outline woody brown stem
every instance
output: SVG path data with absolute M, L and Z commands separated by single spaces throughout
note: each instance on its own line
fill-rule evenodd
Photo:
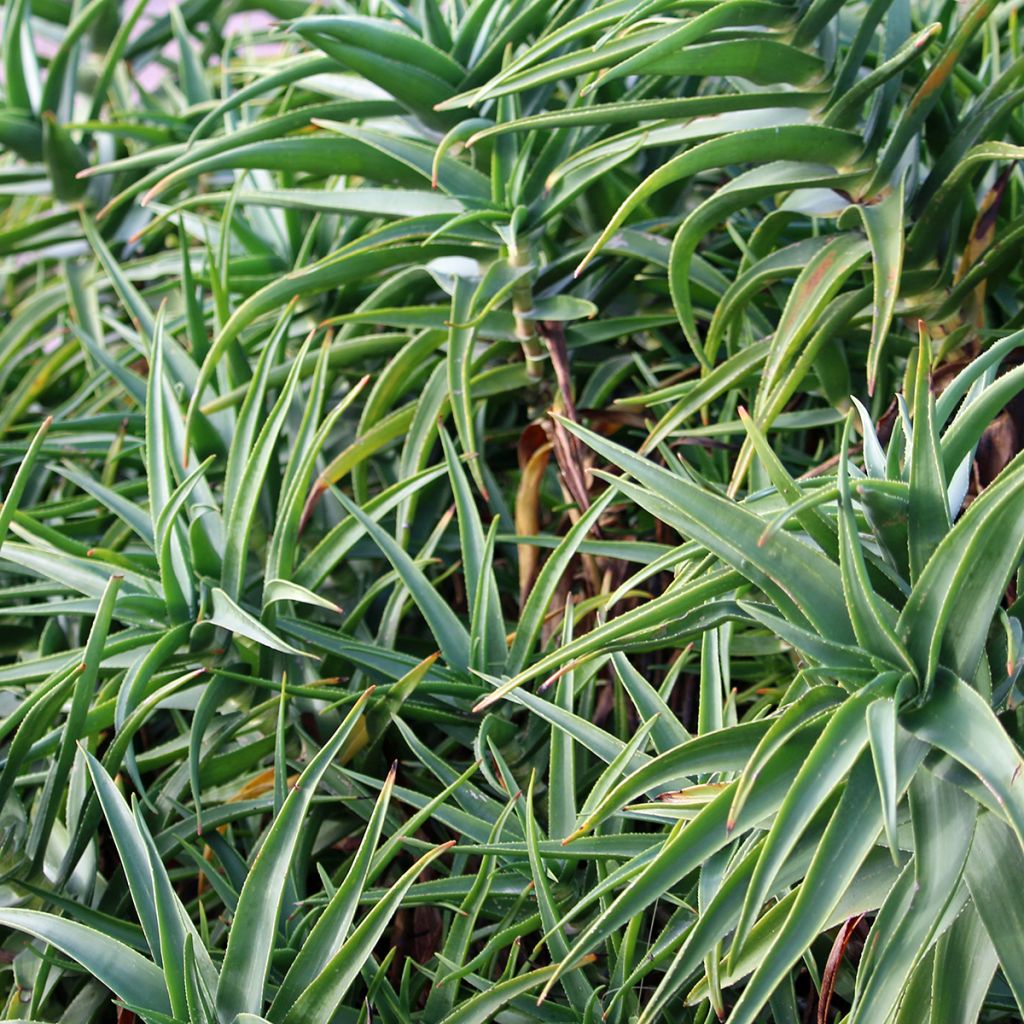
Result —
M 515 322 L 515 334 L 522 347 L 526 362 L 528 378 L 535 381 L 544 377 L 543 363 L 547 356 L 547 352 L 538 333 L 534 316 L 532 283 L 528 273 L 516 283 L 512 295 L 512 303 Z M 509 252 L 509 262 L 516 269 L 530 266 L 530 254 L 526 245 L 517 245 Z

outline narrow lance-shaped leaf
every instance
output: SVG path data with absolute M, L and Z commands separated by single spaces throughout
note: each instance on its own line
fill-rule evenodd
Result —
M 454 840 L 430 850 L 420 858 L 392 885 L 317 976 L 300 995 L 288 1013 L 282 1018 L 283 1024 L 328 1024 L 341 1005 L 352 982 L 357 976 L 400 904 L 407 891 L 425 868 L 454 845 Z
M 504 665 L 507 654 L 498 588 L 491 568 L 485 556 L 487 544 L 482 522 L 466 477 L 448 433 L 441 428 L 439 432 L 455 499 L 460 541 L 465 569 L 466 587 L 470 608 L 484 607 L 487 613 L 478 626 L 483 630 L 482 640 L 487 662 L 500 666 Z
M 777 874 L 802 831 L 833 790 L 844 780 L 860 756 L 868 740 L 865 712 L 875 701 L 892 697 L 900 678 L 899 673 L 891 672 L 883 675 L 848 699 L 834 712 L 794 780 L 773 821 L 747 893 L 730 952 L 730 963 L 734 963 L 742 952 L 744 943 Z
M 901 179 L 899 185 L 877 202 L 855 204 L 848 209 L 861 217 L 871 247 L 873 270 L 873 306 L 872 329 L 867 362 L 868 394 L 873 394 L 898 295 L 904 252 L 904 228 L 905 180 Z M 849 218 L 844 214 L 839 223 L 843 227 Z
M 729 0 L 694 17 L 686 19 L 677 27 L 665 34 L 663 38 L 649 45 L 633 56 L 606 70 L 599 81 L 603 83 L 632 74 L 644 69 L 659 57 L 667 57 L 718 29 L 753 25 L 774 27 L 787 24 L 792 17 L 791 12 L 760 0 Z
M 489 896 L 497 858 L 492 855 L 482 857 L 480 868 L 470 889 L 459 908 L 459 913 L 453 920 L 440 955 L 443 962 L 452 966 L 452 971 L 437 981 L 431 988 L 424 1011 L 426 1015 L 440 1017 L 450 1012 L 456 1002 L 459 977 L 457 972 L 463 970 L 479 915 L 485 906 Z M 521 796 L 518 792 L 510 800 L 495 822 L 488 840 L 493 845 L 500 841 L 507 820 Z
M 764 379 L 758 393 L 759 397 L 768 395 L 779 382 L 799 351 L 802 344 L 811 334 L 827 305 L 869 252 L 869 245 L 862 238 L 850 233 L 838 235 L 811 258 L 797 277 L 777 324 L 764 372 Z M 754 411 L 761 412 L 759 402 Z
M 238 605 L 220 588 L 214 587 L 211 592 L 213 606 L 209 621 L 236 634 L 260 645 L 282 653 L 306 657 L 313 657 L 287 643 Z
M 882 699 L 871 704 L 866 710 L 869 743 L 884 814 L 883 822 L 887 842 L 895 864 L 899 865 L 899 848 L 897 828 L 897 809 L 898 799 L 896 769 L 896 730 L 897 718 L 895 701 Z
M 855 152 L 856 143 L 853 137 L 843 132 L 824 131 L 814 126 L 791 125 L 784 128 L 754 129 L 702 143 L 665 164 L 639 186 L 619 208 L 577 269 L 577 275 L 611 238 L 639 203 L 658 190 L 676 181 L 723 162 L 736 163 L 752 161 L 763 162 L 799 159 L 808 152 L 820 152 L 821 161 L 827 160 L 830 152 L 834 152 L 837 159 L 845 159 Z
M 735 784 L 728 786 L 681 829 L 675 829 L 650 862 L 645 865 L 634 881 L 581 931 L 558 970 L 545 986 L 544 995 L 559 977 L 578 957 L 621 927 L 624 923 L 651 905 L 689 872 L 731 840 L 726 824 Z M 750 797 L 736 828 L 744 832 L 776 809 L 784 797 L 791 781 L 810 748 L 808 743 L 794 741 L 782 750 L 766 769 L 761 784 Z
M 880 908 L 872 927 L 870 949 L 862 961 L 851 1014 L 851 1024 L 857 1024 L 889 1017 L 899 1000 L 914 963 L 931 939 L 945 909 L 954 901 L 973 838 L 977 806 L 974 800 L 954 785 L 942 781 L 927 772 L 920 772 L 910 786 L 910 802 L 914 839 L 914 860 L 905 870 L 913 876 L 913 890 L 909 899 L 904 899 L 898 882 Z
M 869 854 L 882 827 L 882 814 L 871 760 L 863 754 L 850 774 L 842 797 L 834 812 L 809 869 L 770 948 L 752 974 L 732 1011 L 736 1024 L 750 1024 L 758 1018 L 762 1008 L 792 965 L 808 947 L 828 920 L 832 909 Z M 928 746 L 909 737 L 900 739 L 897 750 L 899 792 L 903 791 L 925 756 Z
M 825 685 L 812 688 L 792 703 L 772 722 L 744 767 L 736 787 L 727 825 L 731 830 L 762 769 L 790 738 L 811 722 L 822 719 L 834 712 L 847 694 L 839 687 Z
M 916 669 L 909 654 L 895 632 L 896 610 L 876 593 L 870 577 L 851 498 L 850 469 L 848 454 L 852 429 L 852 413 L 847 419 L 841 443 L 838 479 L 840 502 L 839 517 L 840 539 L 840 563 L 844 591 L 848 604 L 852 623 L 859 642 L 868 653 L 880 663 L 897 667 L 916 675 Z
M 1017 891 L 1017 885 L 1024 883 L 1024 863 L 1021 858 L 1019 838 L 991 812 L 978 817 L 974 840 L 965 870 L 966 882 L 988 937 L 994 947 L 999 963 L 1019 1007 L 1024 1006 L 1024 925 L 1019 903 L 1007 896 Z
M 41 867 L 60 804 L 71 797 L 66 790 L 77 748 L 76 744 L 84 736 L 89 708 L 93 699 L 113 617 L 115 603 L 122 577 L 111 576 L 104 587 L 95 615 L 75 682 L 63 727 L 57 757 L 50 765 L 40 803 L 32 823 L 27 843 L 35 867 Z M 59 876 L 63 883 L 70 875 L 76 865 L 66 857 L 60 867 Z
M 897 626 L 926 686 L 932 686 L 940 662 L 962 678 L 973 678 L 983 650 L 993 615 L 1002 597 L 1008 577 L 1017 564 L 1024 541 L 1024 520 L 1019 514 L 1019 496 L 1024 485 L 1024 459 L 1018 455 L 1003 471 L 998 478 L 974 500 L 952 529 L 944 536 L 915 582 Z M 1000 537 L 1000 544 L 991 543 L 991 537 Z M 942 495 L 943 516 L 948 512 Z
M 615 651 L 612 656 L 612 663 L 618 678 L 636 708 L 641 719 L 652 719 L 654 723 L 651 730 L 651 739 L 660 754 L 689 741 L 692 737 L 652 684 L 633 666 L 624 653 Z
M 392 766 L 372 811 L 359 846 L 344 879 L 334 892 L 289 969 L 275 997 L 269 1012 L 271 1019 L 277 1020 L 287 1013 L 299 995 L 320 973 L 345 942 L 366 884 L 371 861 L 379 840 L 395 780 L 396 766 Z
M 975 775 L 992 795 L 1005 814 L 1020 843 L 1024 846 L 1024 795 L 1017 783 L 1024 768 L 1024 760 L 1013 742 L 1006 734 L 988 703 L 966 683 L 943 671 L 940 675 L 930 699 L 919 707 L 907 711 L 900 716 L 900 723 L 915 736 L 944 751 Z
M 922 322 L 919 332 L 919 346 L 913 405 L 913 427 L 910 458 L 909 544 L 911 573 L 916 581 L 935 549 L 950 527 L 946 488 L 935 421 L 935 402 L 932 394 L 929 370 L 931 359 L 930 340 Z
M 19 465 L 0 509 L 0 546 L 5 541 L 10 524 L 18 510 L 18 505 L 29 482 L 45 438 L 54 419 L 48 416 L 43 421 L 33 437 Z
M 106 985 L 127 1003 L 155 1013 L 169 1013 L 170 1007 L 161 970 L 136 951 L 104 933 L 71 920 L 33 910 L 17 908 L 0 908 L 0 924 L 29 934 L 54 946 L 79 963 L 102 983 Z
M 348 513 L 360 523 L 398 572 L 431 629 L 446 660 L 453 669 L 466 671 L 469 661 L 469 637 L 465 628 L 445 601 L 406 551 L 361 509 L 339 492 L 337 497 Z
M 820 150 L 814 139 L 804 139 L 804 144 L 795 155 L 781 158 L 743 173 L 732 179 L 690 213 L 680 226 L 673 240 L 669 261 L 669 282 L 674 307 L 694 354 L 706 369 L 710 369 L 706 354 L 697 336 L 690 284 L 691 267 L 698 244 L 706 231 L 729 213 L 783 190 L 798 190 L 825 187 L 837 188 L 856 179 L 857 173 L 838 168 L 852 158 L 856 147 L 836 138 L 834 145 L 825 144 Z M 806 155 L 814 155 L 817 159 L 834 161 L 834 165 L 798 162 Z
M 249 536 L 259 498 L 278 439 L 296 392 L 301 372 L 302 359 L 312 342 L 311 334 L 306 339 L 296 358 L 284 387 L 256 437 L 238 481 L 238 490 L 226 516 L 225 527 L 225 549 L 222 574 L 222 588 L 232 600 L 239 600 L 249 547 Z
M 493 1019 L 496 1012 L 517 996 L 536 989 L 555 972 L 556 965 L 548 965 L 523 974 L 505 979 L 466 1001 L 445 1018 L 442 1024 L 484 1024 Z M 579 967 L 591 962 L 596 958 L 592 956 L 584 957 L 574 966 Z
M 567 936 L 558 926 L 558 909 L 548 876 L 539 852 L 539 832 L 533 810 L 534 791 L 536 775 L 532 773 L 525 803 L 525 837 L 531 872 L 545 936 L 544 942 L 554 959 L 560 959 L 566 955 L 570 944 Z M 572 1006 L 578 1011 L 584 1011 L 593 993 L 591 986 L 581 974 L 571 972 L 563 977 L 562 986 Z M 641 728 L 644 738 L 649 730 Z M 623 757 L 628 753 L 624 749 Z
M 764 589 L 779 606 L 784 615 L 814 624 L 824 635 L 840 640 L 853 637 L 846 606 L 837 590 L 838 568 L 820 552 L 785 534 L 778 535 L 770 546 L 762 548 L 758 543 L 764 524 L 758 517 L 746 509 L 681 478 L 578 425 L 563 420 L 567 429 L 651 490 L 638 487 L 615 478 L 612 484 L 656 515 L 699 542 Z
M 360 718 L 372 690 L 367 690 L 359 697 L 332 736 L 310 761 L 299 777 L 268 833 L 248 872 L 234 916 L 234 925 L 230 931 L 216 995 L 217 1015 L 232 1020 L 239 1013 L 259 1013 L 263 1008 L 265 980 L 269 969 L 286 881 L 301 829 L 318 783 L 347 740 Z

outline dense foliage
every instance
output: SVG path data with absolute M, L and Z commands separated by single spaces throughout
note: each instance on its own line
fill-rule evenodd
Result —
M 0 1019 L 163 1024 L 524 1024 L 528 1022 L 952 1024 L 1020 1020 L 1024 999 L 1023 590 L 1024 285 L 1021 268 L 1024 64 L 1016 0 L 334 0 L 189 0 L 168 10 L 149 0 L 5 0 L 2 36 L 0 426 Z

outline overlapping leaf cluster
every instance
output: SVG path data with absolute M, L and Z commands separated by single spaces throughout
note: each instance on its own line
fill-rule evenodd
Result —
M 0 598 L 4 657 L 0 669 L 0 917 L 6 1021 L 246 1024 L 733 1021 L 967 1024 L 1019 1019 L 1024 1002 L 1024 824 L 1019 677 L 1024 666 L 1021 237 L 1024 69 L 1016 3 L 916 0 L 362 0 L 332 4 L 11 0 L 3 7 L 0 247 L 7 316 L 0 332 Z

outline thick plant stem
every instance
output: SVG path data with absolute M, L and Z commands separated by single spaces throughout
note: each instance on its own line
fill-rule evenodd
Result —
M 524 275 L 515 285 L 512 295 L 512 301 L 516 336 L 522 347 L 526 363 L 528 377 L 535 381 L 544 377 L 543 363 L 547 356 L 547 351 L 537 331 L 533 313 L 533 295 L 531 281 L 529 275 Z M 530 255 L 527 247 L 517 245 L 509 251 L 509 263 L 516 268 L 522 268 L 530 265 Z

